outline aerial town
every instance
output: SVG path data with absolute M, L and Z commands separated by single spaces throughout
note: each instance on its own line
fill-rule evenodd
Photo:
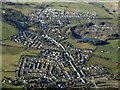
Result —
M 119 76 L 118 67 L 119 69 L 118 62 L 118 53 L 120 49 L 118 45 L 119 35 L 118 28 L 116 22 L 114 22 L 117 18 L 117 9 L 114 9 L 114 11 L 106 9 L 105 4 L 97 3 L 87 3 L 87 4 L 83 2 L 78 4 L 73 2 L 66 4 L 56 3 L 29 3 L 3 2 L 2 13 L 3 30 L 2 41 L 2 51 L 3 57 L 2 64 L 3 62 L 2 71 L 2 81 L 3 89 L 7 87 L 10 88 L 23 88 L 27 89 L 34 88 L 32 89 L 39 88 L 80 88 L 84 89 L 97 88 L 119 88 L 118 85 Z M 82 8 L 75 8 L 68 10 L 73 3 L 74 5 L 72 6 L 86 4 L 86 6 L 93 8 L 94 7 L 98 9 L 97 11 L 94 10 L 90 12 L 91 8 L 85 11 L 82 11 Z M 98 4 L 102 5 L 102 10 L 97 7 Z M 24 7 L 29 9 L 28 11 L 24 11 Z M 103 13 L 96 12 L 100 10 L 106 13 Z M 112 5 L 116 5 L 116 3 L 110 3 L 112 7 Z M 11 29 L 16 31 L 6 31 Z M 78 11 L 76 10 L 81 9 Z

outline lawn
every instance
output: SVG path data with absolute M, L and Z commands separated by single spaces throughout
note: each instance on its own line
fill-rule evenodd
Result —
M 25 47 L 25 46 L 16 42 L 9 40 L 6 40 L 2 41 L 2 44 L 11 45 L 12 46 L 21 47 Z
M 110 51 L 114 50 L 114 48 L 109 44 L 101 46 L 100 47 L 101 50 Z
M 4 9 L 5 8 L 9 8 L 19 11 L 21 11 L 23 14 L 28 15 L 28 13 L 29 13 L 36 10 L 35 8 L 34 8 L 30 5 L 7 5 L 3 4 Z
M 28 15 L 28 13 L 29 13 L 36 10 L 36 9 L 32 7 L 27 5 L 24 5 L 22 6 L 19 5 L 13 8 L 14 9 L 22 12 L 23 14 Z
M 2 40 L 2 22 L 0 20 L 0 40 Z
M 97 55 L 104 57 L 106 57 L 113 61 L 118 62 L 118 53 L 115 53 L 114 51 L 110 53 L 100 53 Z
M 118 8 L 118 2 L 91 2 L 95 4 L 93 5 L 99 8 L 104 9 L 104 8 L 101 7 L 104 5 L 105 9 L 108 9 L 110 12 L 110 13 L 114 14 L 115 17 L 117 17 L 117 13 L 114 13 L 110 10 L 117 10 Z
M 14 88 L 12 89 L 16 88 L 20 88 L 21 89 L 23 87 L 19 86 L 15 86 L 6 84 L 2 84 L 2 88 L 6 88 L 7 90 L 7 88 L 9 89 L 12 88 L 10 89 Z
M 118 68 L 116 67 L 118 67 L 116 63 L 115 62 L 111 62 L 104 59 L 99 58 L 94 56 L 92 56 L 88 62 L 85 62 L 89 65 L 96 65 L 104 67 L 109 68 L 108 71 L 109 73 L 114 74 L 118 74 Z M 110 69 L 112 70 L 109 70 Z
M 2 22 L 2 40 L 5 39 L 6 39 L 12 36 L 13 35 L 18 33 L 18 30 L 12 26 L 4 22 Z
M 117 50 L 118 44 L 118 40 L 110 40 L 108 41 L 110 44 L 102 46 L 99 46 L 98 48 L 94 53 L 97 55 L 104 57 L 110 58 L 112 61 L 117 62 L 118 62 L 118 55 Z M 104 50 L 104 53 L 101 53 L 101 50 Z M 111 53 L 106 53 L 108 51 Z
M 2 66 L 3 74 L 2 72 L 3 76 L 2 75 L 3 79 L 6 75 L 6 77 L 10 77 L 14 79 L 15 79 L 15 72 L 4 72 L 7 71 L 15 71 L 18 66 L 17 65 L 19 64 L 20 56 L 23 55 L 37 55 L 35 54 L 40 52 L 38 51 L 40 50 L 32 49 L 31 48 L 26 50 L 23 48 L 9 47 L 2 46 Z
M 67 25 L 72 26 L 79 24 L 79 22 L 75 20 L 71 20 L 70 22 L 71 23 Z
M 20 54 L 12 55 L 8 53 L 7 54 L 3 54 L 2 57 L 2 70 L 9 71 L 15 71 L 17 67 L 13 65 L 18 65 L 19 59 L 21 55 Z
M 118 39 L 116 40 L 109 40 L 109 42 L 115 51 L 116 49 L 117 51 L 118 45 Z
M 118 46 L 118 40 L 109 40 L 108 42 L 111 44 L 100 46 L 98 48 L 94 53 L 99 56 L 106 57 L 110 59 L 112 61 L 106 61 L 108 60 L 97 58 L 99 57 L 92 56 L 89 62 L 86 63 L 93 65 L 97 64 L 99 64 L 97 65 L 102 66 L 112 69 L 108 71 L 113 74 L 118 74 L 118 64 L 117 66 L 118 58 L 117 48 Z M 101 50 L 104 50 L 104 53 L 101 53 Z M 109 51 L 111 53 L 106 53 L 106 51 Z
M 2 46 L 2 69 L 6 71 L 15 71 L 17 67 L 14 65 L 18 65 L 19 60 L 21 55 L 37 55 L 35 54 L 40 52 L 40 50 L 32 49 L 24 50 L 23 48 L 9 47 Z
M 17 79 L 15 77 L 15 72 L 2 72 L 2 78 L 7 77 L 7 78 L 11 78 L 13 80 Z
M 77 40 L 75 39 L 67 39 L 63 42 L 67 42 L 66 41 L 71 43 L 74 47 L 75 48 L 88 49 L 93 49 L 93 51 L 96 47 L 97 46 L 91 45 L 88 43 L 77 43 Z

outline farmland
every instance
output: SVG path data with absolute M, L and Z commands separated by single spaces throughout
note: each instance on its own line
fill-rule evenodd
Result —
M 114 74 L 112 73 L 117 74 L 118 74 L 118 69 L 119 71 L 118 66 L 118 64 L 117 63 L 108 61 L 104 59 L 99 58 L 95 56 L 92 56 L 88 62 L 86 63 L 89 65 L 96 65 L 104 67 L 106 67 L 109 73 Z
M 39 51 L 35 50 L 31 50 L 33 49 L 29 50 L 23 51 L 25 50 L 21 48 L 9 47 L 4 47 L 3 45 L 2 50 L 2 69 L 3 67 L 2 72 L 3 70 L 2 74 L 2 78 L 6 78 L 4 77 L 11 78 L 13 80 L 15 80 L 16 79 L 15 74 L 16 68 L 18 67 L 19 59 L 17 59 L 21 57 L 20 56 L 24 54 L 31 55 L 37 55 L 32 53 L 39 53 Z
M 93 49 L 93 51 L 96 47 L 97 46 L 91 45 L 88 43 L 78 43 L 77 40 L 73 39 L 67 39 L 64 41 L 70 42 L 74 47 L 75 48 L 88 49 Z
M 118 62 L 118 51 L 117 53 L 118 47 L 118 40 L 110 40 L 108 41 L 110 44 L 98 47 L 98 48 L 95 52 L 96 54 L 104 57 L 111 58 L 109 59 L 115 62 Z M 104 50 L 103 54 L 102 52 L 101 54 L 101 50 Z
M 18 30 L 12 26 L 4 22 L 2 24 L 2 39 L 6 39 L 13 35 L 18 33 Z

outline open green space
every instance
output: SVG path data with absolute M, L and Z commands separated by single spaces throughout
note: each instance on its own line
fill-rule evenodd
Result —
M 17 79 L 15 77 L 15 72 L 2 72 L 2 78 L 7 77 L 7 78 L 11 78 L 13 80 Z
M 99 24 L 100 22 L 111 23 L 118 26 L 117 23 L 118 25 L 118 20 L 116 19 L 106 19 L 108 20 L 104 19 L 94 19 L 90 21 L 94 22 L 92 23 Z
M 4 22 L 2 22 L 2 40 L 5 39 L 6 39 L 13 35 L 18 33 L 18 30 L 12 26 Z
M 72 27 L 76 25 L 80 25 L 88 23 L 90 20 L 80 20 L 80 22 L 75 20 L 70 20 L 70 24 L 68 24 L 68 28 L 70 25 Z
M 2 88 L 7 88 L 5 89 L 9 88 L 8 89 L 12 88 L 10 89 L 14 88 L 18 89 L 19 87 L 21 89 L 23 87 L 19 86 L 15 86 L 6 84 L 2 84 Z
M 95 54 L 103 57 L 106 57 L 115 62 L 118 62 L 118 55 L 117 51 L 118 45 L 118 40 L 109 40 L 108 42 L 111 44 L 100 46 L 98 48 L 95 52 Z M 104 51 L 102 54 L 101 50 L 105 50 Z
M 6 71 L 15 71 L 17 67 L 15 66 L 19 64 L 20 63 L 18 63 L 20 58 L 20 54 L 13 55 L 9 54 L 3 54 L 2 57 L 2 69 Z
M 109 42 L 115 51 L 116 49 L 117 51 L 118 45 L 118 41 L 120 40 L 116 39 L 118 40 L 109 40 Z
M 4 78 L 5 77 L 9 77 L 13 79 L 15 79 L 15 72 L 5 72 L 8 71 L 15 71 L 18 66 L 21 54 L 22 55 L 37 55 L 35 54 L 39 53 L 40 50 L 32 49 L 31 48 L 26 50 L 23 48 L 10 47 L 6 46 L 8 47 L 4 46 L 2 46 L 2 71 L 3 69 L 2 77 Z
M 114 50 L 112 46 L 109 44 L 101 46 L 100 45 L 100 49 L 107 51 L 109 51 Z
M 97 65 L 101 67 L 101 66 L 104 67 L 109 68 L 108 71 L 108 72 L 112 74 L 116 74 L 117 76 L 118 72 L 118 67 L 117 63 L 108 61 L 104 59 L 99 58 L 95 56 L 92 56 L 88 62 L 85 62 L 89 65 Z
M 67 39 L 63 42 L 67 42 L 66 41 L 72 44 L 74 47 L 75 48 L 88 49 L 93 49 L 93 50 L 97 47 L 88 43 L 78 43 L 76 39 Z
M 2 61 L 3 65 L 2 63 L 3 70 L 8 71 L 15 71 L 16 67 L 14 66 L 20 64 L 18 63 L 21 55 L 36 55 L 34 54 L 39 53 L 39 50 L 35 50 L 29 49 L 30 50 L 25 50 L 22 48 L 8 47 L 2 46 Z
M 9 40 L 6 40 L 2 41 L 2 44 L 11 45 L 12 46 L 21 47 L 25 47 L 25 46 L 16 42 Z
M 114 14 L 114 16 L 117 16 L 117 13 L 112 12 L 112 10 L 117 10 L 118 8 L 118 2 L 92 2 L 94 5 L 95 6 L 102 9 L 106 8 L 104 9 L 108 9 L 110 13 Z M 104 8 L 103 7 L 104 5 Z
M 23 14 L 28 15 L 28 13 L 29 13 L 36 10 L 35 7 L 34 9 L 32 5 L 4 5 L 3 3 L 3 8 L 9 8 L 19 11 L 21 11 Z
M 109 52 L 111 53 L 100 53 L 97 55 L 104 57 L 106 57 L 113 61 L 118 62 L 118 54 L 114 52 Z

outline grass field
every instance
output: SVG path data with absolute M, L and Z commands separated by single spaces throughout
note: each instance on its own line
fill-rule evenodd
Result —
M 17 67 L 19 61 L 20 55 L 21 54 L 11 55 L 6 49 L 6 53 L 3 53 L 2 56 L 2 70 L 3 70 L 2 74 L 2 78 L 6 77 L 10 78 L 14 80 L 15 78 L 15 72 L 4 72 L 7 71 L 15 71 Z M 2 48 L 5 50 L 5 47 Z M 4 50 L 3 52 L 5 52 Z
M 25 46 L 16 42 L 9 40 L 6 40 L 2 41 L 2 44 L 11 45 L 12 46 L 21 47 L 25 47 Z
M 109 58 L 113 61 L 118 62 L 118 55 L 117 51 L 118 45 L 118 40 L 110 40 L 108 41 L 110 44 L 102 46 L 99 46 L 97 50 L 96 49 L 95 54 L 97 54 L 97 55 Z M 104 53 L 101 53 L 101 50 L 104 50 Z M 111 53 L 106 53 L 108 51 Z
M 15 72 L 2 72 L 2 78 L 7 77 L 7 78 L 11 78 L 12 80 L 16 80 L 15 76 Z
M 119 69 L 117 62 L 118 64 L 118 55 L 117 51 L 118 45 L 118 39 L 116 40 L 111 40 L 107 41 L 111 44 L 100 46 L 98 46 L 97 50 L 93 53 L 99 56 L 105 57 L 110 59 L 111 61 L 99 58 L 95 56 L 92 56 L 88 62 L 86 63 L 91 65 L 95 65 L 98 64 L 96 65 L 101 66 L 109 68 L 108 71 L 112 74 L 116 74 L 117 76 L 118 72 L 118 67 Z M 103 54 L 102 52 L 101 54 L 101 50 L 104 50 Z M 111 53 L 106 53 L 108 51 Z
M 118 40 L 109 40 L 109 42 L 115 51 L 118 47 L 118 41 L 120 40 L 116 39 Z
M 13 35 L 18 33 L 17 29 L 10 25 L 4 22 L 2 22 L 2 40 L 8 38 Z
M 18 65 L 19 59 L 20 58 L 20 54 L 12 55 L 8 53 L 4 54 L 2 56 L 2 69 L 6 71 L 15 71 L 16 70 L 16 66 L 13 65 Z
M 94 20 L 90 20 L 97 24 L 101 23 L 99 22 L 111 23 L 117 25 L 118 24 L 118 20 L 116 19 L 106 19 L 108 20 L 102 19 L 103 20 L 97 19 L 92 19 Z
M 74 39 L 67 39 L 64 41 L 70 42 L 75 48 L 88 49 L 93 49 L 93 50 L 97 47 L 93 45 L 91 45 L 88 43 L 77 43 L 77 40 L 76 39 L 72 40 Z
M 4 78 L 6 76 L 7 77 L 11 77 L 9 78 L 15 79 L 15 72 L 5 72 L 8 71 L 15 71 L 18 66 L 17 65 L 19 64 L 19 60 L 21 55 L 36 55 L 37 52 L 38 54 L 40 50 L 33 49 L 29 49 L 25 50 L 24 48 L 8 47 L 2 46 L 2 68 L 3 72 L 2 75 L 3 73 L 2 77 Z
M 81 24 L 79 25 L 84 24 L 85 24 L 89 22 L 90 21 L 92 20 L 80 20 L 80 22 L 79 22 L 75 20 L 71 20 L 70 22 L 71 23 L 67 25 L 72 27 L 76 25 L 77 25 Z
M 98 54 L 99 56 L 106 57 L 113 61 L 118 62 L 118 54 L 114 52 L 110 52 L 112 53 L 100 53 Z
M 108 71 L 109 73 L 114 74 L 118 74 L 118 66 L 115 62 L 111 62 L 104 59 L 98 58 L 99 57 L 92 56 L 88 62 L 85 62 L 89 65 L 96 65 L 104 67 L 109 68 Z M 110 69 L 111 69 L 111 70 L 110 71 Z
M 91 2 L 95 4 L 93 5 L 99 8 L 103 9 L 105 9 L 101 7 L 104 6 L 106 10 L 107 8 L 111 14 L 112 13 L 115 17 L 117 17 L 118 9 L 118 2 Z M 117 12 L 115 13 L 111 11 L 113 10 L 117 10 Z
M 28 13 L 29 13 L 36 10 L 36 9 L 29 5 L 21 5 L 23 6 L 19 5 L 3 5 L 4 8 L 9 8 L 19 11 L 21 11 L 23 14 L 28 15 Z
M 2 88 L 7 88 L 5 89 L 9 88 L 8 89 L 12 88 L 11 89 L 13 88 L 16 89 L 14 88 L 19 89 L 20 88 L 21 90 L 22 86 L 15 86 L 6 84 L 2 84 Z

